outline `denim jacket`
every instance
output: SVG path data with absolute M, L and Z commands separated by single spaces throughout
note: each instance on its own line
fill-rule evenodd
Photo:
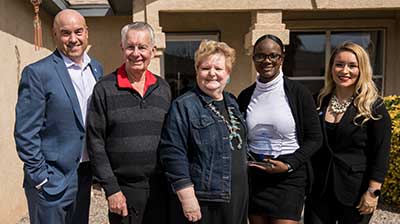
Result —
M 209 104 L 213 102 L 212 98 L 204 93 L 197 87 L 188 92 L 174 101 L 167 116 L 161 136 L 159 152 L 161 162 L 164 167 L 168 180 L 174 192 L 187 187 L 194 185 L 195 192 L 198 200 L 204 201 L 223 202 L 229 202 L 231 195 L 231 152 L 229 136 L 229 132 L 223 120 L 215 115 L 207 106 Z M 247 126 L 240 112 L 234 97 L 230 93 L 224 92 L 224 100 L 227 107 L 233 107 L 235 116 L 238 117 L 243 126 Z M 248 150 L 245 139 L 241 150 Z M 246 139 L 247 135 L 241 138 Z

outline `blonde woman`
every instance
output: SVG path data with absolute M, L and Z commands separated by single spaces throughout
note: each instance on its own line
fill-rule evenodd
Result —
M 318 97 L 318 107 L 321 126 L 323 130 L 324 140 L 323 147 L 311 158 L 314 172 L 314 182 L 311 194 L 306 200 L 305 217 L 305 224 L 325 224 L 329 223 L 350 224 L 368 223 L 377 206 L 381 186 L 387 171 L 391 132 L 391 121 L 386 109 L 372 79 L 372 70 L 368 55 L 362 47 L 352 42 L 347 42 L 340 45 L 333 51 L 325 78 L 325 84 Z
M 248 198 L 246 145 L 246 124 L 240 112 L 234 97 L 224 90 L 231 73 L 233 64 L 235 60 L 235 50 L 223 42 L 203 40 L 195 54 L 196 87 L 174 100 L 167 116 L 161 138 L 159 150 L 160 159 L 173 192 L 171 199 L 170 214 L 170 223 L 177 224 L 191 223 L 195 222 L 201 224 L 247 224 L 247 210 Z

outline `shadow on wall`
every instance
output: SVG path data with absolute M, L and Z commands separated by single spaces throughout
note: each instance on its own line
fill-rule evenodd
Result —
M 34 35 L 33 22 L 34 12 L 32 4 L 28 0 L 20 1 L 0 0 L 0 14 L 2 19 L 0 21 L 0 31 L 6 33 L 24 41 L 34 44 Z M 43 48 L 50 49 L 52 50 L 55 46 L 52 39 L 51 31 L 52 27 L 52 23 L 53 17 L 41 8 L 40 13 L 40 17 L 42 26 L 43 38 Z
M 9 59 L 15 58 L 16 66 L 16 82 L 19 82 L 22 70 L 26 63 L 31 63 L 30 59 L 40 58 L 46 55 L 48 51 L 54 51 L 55 45 L 52 39 L 52 21 L 53 17 L 43 10 L 40 10 L 40 15 L 43 41 L 42 44 L 42 49 L 46 49 L 46 51 L 35 51 L 34 44 L 34 29 L 33 24 L 34 10 L 32 5 L 29 0 L 21 1 L 0 0 L 0 13 L 1 17 L 0 24 L 0 31 L 1 37 L 0 46 L 4 53 L 6 53 L 5 57 Z M 3 60 L 2 59 L 1 65 L 6 67 L 11 65 Z
M 134 3 L 132 3 L 133 5 L 132 10 L 133 8 L 132 12 L 133 14 L 138 13 L 145 7 L 143 4 L 143 2 L 146 2 L 147 5 L 151 5 L 154 1 L 155 2 L 159 0 L 147 0 L 145 1 L 131 1 Z M 113 0 L 116 1 L 120 1 L 118 0 Z
M 122 64 L 122 56 L 120 46 L 120 31 L 122 27 L 132 21 L 132 17 L 128 16 L 107 16 L 105 17 L 86 17 L 87 24 L 89 28 L 89 43 L 91 47 L 89 51 L 89 56 L 93 57 L 102 63 L 104 68 L 104 75 L 108 74 L 113 71 L 117 68 Z

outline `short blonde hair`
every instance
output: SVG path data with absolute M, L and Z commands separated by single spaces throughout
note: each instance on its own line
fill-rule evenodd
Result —
M 195 55 L 195 68 L 197 72 L 197 70 L 201 62 L 206 58 L 212 55 L 222 53 L 225 57 L 225 65 L 228 71 L 231 72 L 234 63 L 236 58 L 235 59 L 235 54 L 236 54 L 235 50 L 225 43 L 223 42 L 219 42 L 211 40 L 202 40 L 198 49 L 196 50 Z
M 373 115 L 372 108 L 376 100 L 380 97 L 378 91 L 374 82 L 372 78 L 373 76 L 373 72 L 369 58 L 368 53 L 359 45 L 355 43 L 351 42 L 345 42 L 335 48 L 331 55 L 328 69 L 325 74 L 325 84 L 318 97 L 318 106 L 320 107 L 324 98 L 335 91 L 335 83 L 332 77 L 332 69 L 334 65 L 334 61 L 336 57 L 339 53 L 347 51 L 352 53 L 355 55 L 358 62 L 359 70 L 359 76 L 355 86 L 353 94 L 354 98 L 354 105 L 357 109 L 357 114 L 353 120 L 357 125 L 356 119 L 361 118 L 362 122 L 357 124 L 362 125 L 370 119 L 376 120 L 380 118 Z

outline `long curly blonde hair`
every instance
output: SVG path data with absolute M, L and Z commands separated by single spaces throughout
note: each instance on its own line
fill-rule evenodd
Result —
M 332 77 L 332 70 L 336 56 L 341 52 L 346 51 L 353 53 L 356 57 L 359 67 L 359 76 L 355 86 L 353 95 L 355 99 L 354 98 L 353 104 L 357 109 L 357 114 L 352 121 L 357 125 L 362 125 L 370 119 L 377 120 L 381 117 L 373 115 L 373 106 L 377 99 L 380 98 L 378 91 L 374 82 L 372 78 L 373 73 L 368 54 L 361 46 L 352 42 L 345 42 L 335 48 L 332 53 L 329 61 L 329 65 L 328 69 L 325 73 L 325 77 L 324 86 L 320 92 L 318 96 L 318 108 L 320 108 L 324 98 L 331 94 L 335 91 L 335 83 Z M 361 122 L 357 122 L 355 121 L 362 118 Z

